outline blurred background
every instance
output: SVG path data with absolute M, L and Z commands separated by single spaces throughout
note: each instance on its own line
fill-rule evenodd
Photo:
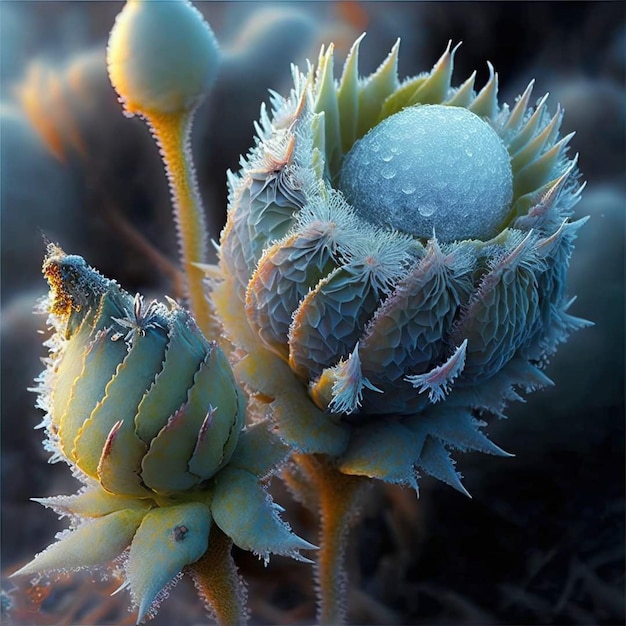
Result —
M 290 87 L 290 64 L 316 58 L 321 43 L 336 42 L 337 73 L 354 38 L 367 31 L 361 50 L 361 74 L 373 72 L 398 37 L 402 39 L 399 70 L 402 78 L 429 70 L 450 41 L 464 43 L 457 53 L 453 84 L 459 84 L 476 68 L 479 86 L 486 81 L 488 59 L 500 74 L 500 102 L 510 102 L 535 78 L 534 99 L 549 91 L 552 111 L 560 101 L 566 110 L 562 132 L 578 131 L 571 144 L 588 185 L 575 214 L 592 216 L 580 233 L 571 266 L 569 292 L 579 295 L 571 313 L 595 321 L 595 327 L 576 333 L 552 361 L 547 372 L 557 386 L 530 396 L 526 404 L 510 407 L 510 419 L 489 425 L 491 438 L 516 458 L 457 455 L 471 500 L 440 483 L 423 479 L 419 499 L 409 490 L 378 485 L 369 491 L 348 549 L 350 624 L 624 624 L 624 304 L 626 53 L 626 4 L 619 2 L 326 2 L 195 2 L 213 28 L 225 54 L 220 76 L 210 97 L 197 114 L 193 146 L 211 237 L 218 239 L 226 210 L 226 170 L 238 168 L 238 157 L 252 146 L 253 124 L 270 88 L 285 93 Z M 72 493 L 78 486 L 65 465 L 48 465 L 38 425 L 42 418 L 28 389 L 41 369 L 43 317 L 31 313 L 46 289 L 40 270 L 46 238 L 75 253 L 132 292 L 178 296 L 175 241 L 166 182 L 156 148 L 142 120 L 124 118 L 105 71 L 106 39 L 123 2 L 0 2 L 0 106 L 2 513 L 2 622 L 16 624 L 134 624 L 126 592 L 110 597 L 116 585 L 97 572 L 29 582 L 5 578 L 49 543 L 65 523 L 28 498 Z M 316 603 L 310 567 L 275 556 L 267 569 L 248 554 L 236 553 L 249 588 L 253 624 L 313 624 Z M 153 624 L 185 626 L 207 621 L 186 579 L 173 590 Z M 276 479 L 275 498 L 288 509 L 283 516 L 301 536 L 316 542 L 315 519 L 293 502 Z

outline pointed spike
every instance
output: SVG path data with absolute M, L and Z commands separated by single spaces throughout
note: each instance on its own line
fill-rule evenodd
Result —
M 489 79 L 468 108 L 474 113 L 479 116 L 493 119 L 497 113 L 498 109 L 498 74 L 495 72 L 492 64 L 488 61 L 489 75 Z
M 353 44 L 347 57 L 344 66 L 338 89 L 337 95 L 341 134 L 341 146 L 344 153 L 348 152 L 356 140 L 357 126 L 358 115 L 353 114 L 358 107 L 359 91 L 359 72 L 358 68 L 359 58 L 359 49 L 361 42 L 365 36 L 364 32 Z
M 59 496 L 47 498 L 30 498 L 34 501 L 46 507 L 51 508 L 60 515 L 68 514 L 77 515 L 84 518 L 101 517 L 113 512 L 130 508 L 148 509 L 150 505 L 149 501 L 110 494 L 97 485 L 86 489 L 73 496 Z
M 332 399 L 328 406 L 329 410 L 336 413 L 344 413 L 349 414 L 357 410 L 361 403 L 362 399 L 363 389 L 366 388 L 381 393 L 383 392 L 376 387 L 362 374 L 359 353 L 359 346 L 358 341 L 353 351 L 346 360 L 341 360 L 339 364 L 331 369 L 333 370 L 331 378 L 333 382 L 331 391 L 332 395 Z
M 87 567 L 102 564 L 114 559 L 122 553 L 128 547 L 136 530 L 146 513 L 146 510 L 138 510 L 124 509 L 82 524 L 40 553 L 29 563 L 10 576 L 32 575 L 38 573 Z
M 418 464 L 426 473 L 451 486 L 470 498 L 469 492 L 464 488 L 459 475 L 454 468 L 454 463 L 441 441 L 433 437 L 427 437 L 425 442 L 419 459 Z
M 511 162 L 512 169 L 514 174 L 528 164 L 540 154 L 544 146 L 548 146 L 552 143 L 551 139 L 557 131 L 562 119 L 562 113 L 559 106 L 557 111 L 546 127 L 522 148 L 512 155 Z
M 398 88 L 399 82 L 397 71 L 398 56 L 400 39 L 398 39 L 392 48 L 389 54 L 377 70 L 366 79 L 360 87 L 357 129 L 357 138 L 361 137 L 376 124 L 383 102 Z
M 251 551 L 267 560 L 270 553 L 280 554 L 299 560 L 305 559 L 298 551 L 316 549 L 314 545 L 293 534 L 289 526 L 279 518 L 270 496 L 260 484 L 257 477 L 242 469 L 227 467 L 218 475 L 211 510 L 216 524 L 242 549 Z
M 459 345 L 445 363 L 423 374 L 408 376 L 404 379 L 413 385 L 421 393 L 428 390 L 429 394 L 429 399 L 433 404 L 444 399 L 454 381 L 461 373 L 465 365 L 465 361 L 467 345 L 467 338 Z
M 425 81 L 416 92 L 413 98 L 415 102 L 426 104 L 437 104 L 444 101 L 450 89 L 452 73 L 454 64 L 454 56 L 461 43 L 457 44 L 451 51 L 452 40 L 449 40 L 448 44 L 444 52 L 435 64 Z
M 546 93 L 538 102 L 534 111 L 532 114 L 519 130 L 516 135 L 512 137 L 509 143 L 508 148 L 510 154 L 513 154 L 520 150 L 534 135 L 545 113 L 545 105 L 550 93 Z
M 445 102 L 446 105 L 451 106 L 459 106 L 467 109 L 474 98 L 474 85 L 477 74 L 475 70 L 470 76 L 456 91 L 449 100 Z
M 446 443 L 464 452 L 471 450 L 493 455 L 507 457 L 515 456 L 505 451 L 494 443 L 479 429 L 487 424 L 474 418 L 471 413 L 456 409 L 448 409 L 443 405 L 442 410 L 430 418 L 431 432 Z
M 516 174 L 514 182 L 514 195 L 520 196 L 544 185 L 550 177 L 554 175 L 554 169 L 565 150 L 569 142 L 575 133 L 572 132 L 563 138 L 537 159 L 530 163 Z
M 335 83 L 333 66 L 334 56 L 334 45 L 330 44 L 325 54 L 320 58 L 316 83 L 317 96 L 313 108 L 315 112 L 324 112 L 325 146 L 327 164 L 331 172 L 337 171 L 342 155 L 342 147 L 341 130 L 337 91 Z
M 547 183 L 540 188 L 522 196 L 517 200 L 515 208 L 515 213 L 519 215 L 514 224 L 514 228 L 520 228 L 525 229 L 533 227 L 537 220 L 547 215 L 555 204 L 570 175 L 574 170 L 577 164 L 578 154 L 572 160 L 564 172 L 557 178 Z
M 518 99 L 510 114 L 505 126 L 506 131 L 517 132 L 523 121 L 530 97 L 534 86 L 535 81 L 533 78 L 530 82 L 523 93 Z
M 139 609 L 137 624 L 144 620 L 159 592 L 171 582 L 185 566 L 197 561 L 206 551 L 211 523 L 211 515 L 208 507 L 201 503 L 193 502 L 182 504 L 155 508 L 146 514 L 132 540 L 127 566 L 127 575 L 132 596 Z

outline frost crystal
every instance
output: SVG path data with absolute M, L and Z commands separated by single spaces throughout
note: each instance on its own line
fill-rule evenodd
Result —
M 493 128 L 469 110 L 457 106 L 425 105 L 408 107 L 386 119 L 355 144 L 345 158 L 339 186 L 361 216 L 376 224 L 387 226 L 425 238 L 430 237 L 434 231 L 441 242 L 473 238 L 487 239 L 495 235 L 508 215 L 513 192 L 512 171 L 508 152 Z

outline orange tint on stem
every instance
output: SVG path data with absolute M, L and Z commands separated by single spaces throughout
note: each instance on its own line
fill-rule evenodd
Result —
M 206 263 L 207 258 L 206 221 L 191 156 L 190 135 L 194 110 L 167 114 L 151 112 L 146 118 L 157 141 L 166 170 L 173 202 L 183 272 L 185 276 L 185 285 L 190 307 L 199 327 L 205 334 L 210 333 L 213 326 L 210 308 L 203 287 L 204 272 L 194 265 Z
M 364 477 L 341 474 L 328 457 L 321 455 L 294 454 L 293 458 L 307 476 L 318 492 L 321 517 L 320 548 L 317 554 L 317 580 L 320 591 L 319 595 L 318 620 L 320 624 L 336 625 L 345 623 L 347 588 L 347 577 L 344 565 L 348 530 L 357 512 L 357 508 L 363 489 L 369 483 Z
M 231 555 L 232 543 L 231 539 L 221 531 L 217 525 L 213 524 L 210 533 L 207 551 L 198 561 L 188 566 L 186 570 L 192 578 L 198 594 L 214 613 L 218 623 L 222 626 L 237 626 L 247 623 L 247 614 L 245 608 L 247 595 L 244 583 L 238 573 L 237 568 Z

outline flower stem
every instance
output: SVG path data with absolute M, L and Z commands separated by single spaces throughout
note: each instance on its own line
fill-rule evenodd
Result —
M 214 326 L 208 301 L 204 292 L 203 282 L 204 272 L 194 264 L 207 262 L 206 221 L 198 188 L 191 154 L 190 137 L 194 110 L 169 114 L 151 113 L 147 119 L 159 147 L 165 167 L 172 196 L 182 266 L 185 277 L 185 288 L 190 307 L 201 330 L 207 334 Z
M 316 567 L 319 590 L 317 619 L 320 624 L 336 625 L 345 623 L 346 611 L 347 577 L 344 565 L 348 530 L 357 512 L 357 506 L 367 481 L 364 477 L 347 475 L 339 472 L 329 458 L 321 455 L 312 455 L 296 454 L 293 458 L 305 473 L 318 492 L 321 517 L 320 546 Z
M 232 543 L 231 539 L 226 535 L 214 524 L 211 529 L 207 551 L 198 561 L 185 568 L 192 578 L 198 594 L 221 626 L 238 626 L 246 623 L 247 619 L 246 607 L 246 589 L 231 555 Z

